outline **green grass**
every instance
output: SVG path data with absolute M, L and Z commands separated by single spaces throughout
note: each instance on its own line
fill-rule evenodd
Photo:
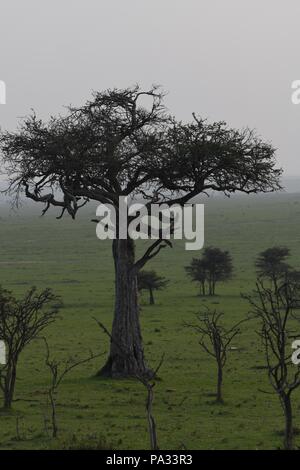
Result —
M 234 343 L 238 350 L 231 353 L 225 373 L 224 393 L 225 405 L 216 405 L 212 394 L 215 390 L 216 374 L 214 361 L 199 349 L 195 333 L 183 327 L 183 321 L 192 321 L 194 314 L 206 305 L 211 305 L 225 312 L 225 319 L 228 325 L 246 316 L 248 303 L 240 297 L 240 292 L 248 292 L 253 288 L 255 279 L 254 260 L 257 253 L 268 247 L 279 244 L 289 246 L 292 252 L 291 265 L 300 267 L 300 195 L 282 195 L 205 200 L 205 244 L 228 249 L 233 255 L 235 274 L 233 280 L 218 287 L 218 295 L 211 300 L 197 297 L 197 287 L 185 276 L 184 267 L 198 253 L 185 251 L 183 242 L 176 242 L 173 249 L 165 249 L 147 267 L 170 279 L 169 288 L 156 294 L 156 306 L 147 306 L 148 296 L 143 294 L 141 318 L 146 354 L 149 363 L 155 365 L 165 352 L 165 358 L 155 390 L 154 412 L 157 422 L 159 444 L 161 449 L 178 449 L 183 445 L 188 449 L 272 449 L 281 447 L 283 419 L 277 396 L 262 394 L 259 389 L 270 391 L 266 371 L 258 367 L 263 365 L 263 356 L 255 329 L 255 324 L 246 324 L 243 333 Z M 47 336 L 54 355 L 59 358 L 66 358 L 71 354 L 85 355 L 90 348 L 95 352 L 108 350 L 108 341 L 92 319 L 94 315 L 109 327 L 112 320 L 114 282 L 110 244 L 96 239 L 95 225 L 89 221 L 95 215 L 90 207 L 74 221 L 67 218 L 57 221 L 52 213 L 43 218 L 27 209 L 15 214 L 2 213 L 0 237 L 0 283 L 20 295 L 33 284 L 40 288 L 50 287 L 63 297 L 64 305 L 60 319 L 47 330 Z M 47 413 L 46 392 L 49 375 L 44 363 L 43 343 L 36 341 L 24 351 L 20 361 L 13 413 L 0 413 L 0 440 L 2 449 L 31 449 L 68 447 L 68 442 L 95 442 L 95 447 L 104 440 L 116 449 L 149 449 L 145 412 L 145 389 L 133 380 L 106 380 L 94 378 L 103 361 L 102 358 L 74 370 L 61 385 L 58 400 L 58 418 L 60 433 L 58 441 L 51 440 L 45 433 L 44 417 Z M 300 391 L 295 394 L 295 426 L 300 427 Z M 20 440 L 16 435 L 16 417 L 19 416 Z

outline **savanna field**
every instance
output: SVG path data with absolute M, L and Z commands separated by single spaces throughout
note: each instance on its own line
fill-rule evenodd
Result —
M 184 242 L 175 242 L 173 249 L 166 248 L 146 267 L 169 279 L 170 283 L 166 289 L 155 294 L 157 304 L 149 307 L 147 292 L 141 295 L 141 318 L 146 356 L 149 364 L 155 367 L 164 352 L 165 357 L 155 389 L 154 415 L 156 419 L 160 449 L 275 449 L 281 447 L 284 421 L 277 396 L 264 393 L 271 391 L 264 365 L 264 357 L 255 322 L 244 323 L 241 335 L 233 341 L 234 350 L 230 353 L 224 376 L 224 405 L 215 405 L 216 370 L 215 361 L 201 350 L 194 332 L 184 327 L 184 322 L 193 322 L 195 314 L 209 305 L 225 313 L 224 320 L 228 326 L 246 317 L 249 307 L 246 300 L 241 298 L 241 293 L 248 293 L 254 288 L 255 278 L 254 259 L 259 252 L 274 245 L 285 245 L 291 249 L 290 265 L 300 268 L 300 194 L 282 194 L 266 196 L 205 199 L 205 246 L 214 246 L 229 250 L 233 257 L 234 275 L 232 280 L 217 287 L 217 296 L 210 298 L 199 298 L 197 286 L 187 278 L 184 267 L 202 252 L 184 251 Z M 0 283 L 20 296 L 33 285 L 40 289 L 50 287 L 63 298 L 64 306 L 59 319 L 45 331 L 52 355 L 60 360 L 75 355 L 82 357 L 88 355 L 90 348 L 94 353 L 108 350 L 108 340 L 96 324 L 94 316 L 110 328 L 112 320 L 114 287 L 113 266 L 110 243 L 97 240 L 95 232 L 96 225 L 90 221 L 95 215 L 92 206 L 82 211 L 75 222 L 68 218 L 56 220 L 54 211 L 41 218 L 38 211 L 25 206 L 15 213 L 2 206 L 0 238 Z M 114 449 L 149 449 L 145 405 L 145 388 L 134 380 L 112 380 L 94 377 L 106 358 L 101 357 L 79 367 L 69 374 L 59 388 L 57 414 L 60 436 L 54 441 L 47 430 L 47 417 L 49 413 L 46 390 L 50 377 L 45 364 L 45 351 L 42 341 L 35 341 L 24 352 L 20 360 L 13 411 L 0 413 L 0 444 L 2 449 L 45 449 L 107 446 Z M 295 427 L 300 429 L 300 390 L 294 394 Z M 137 243 L 137 248 L 140 253 L 144 245 Z M 300 446 L 300 436 L 296 436 L 296 445 Z

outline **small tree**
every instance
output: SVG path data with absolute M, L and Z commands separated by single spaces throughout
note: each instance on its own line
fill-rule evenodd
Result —
M 287 257 L 290 255 L 290 251 L 287 247 L 274 246 L 276 247 L 269 248 L 259 254 L 256 260 L 255 264 L 258 276 L 264 278 L 268 278 L 274 284 L 282 278 L 287 272 L 290 268 L 286 261 Z
M 154 291 L 164 289 L 168 285 L 169 281 L 164 277 L 159 276 L 155 271 L 147 271 L 146 270 L 138 272 L 138 288 L 140 291 L 145 290 L 149 290 L 149 301 L 150 305 L 155 305 L 154 295 Z
M 229 329 L 221 324 L 221 320 L 224 314 L 215 310 L 211 312 L 208 308 L 205 314 L 201 313 L 197 315 L 198 324 L 186 324 L 200 334 L 199 344 L 203 350 L 215 359 L 217 364 L 217 388 L 216 399 L 217 403 L 223 403 L 222 384 L 223 386 L 223 373 L 227 360 L 228 351 L 233 340 L 240 332 L 239 326 L 244 320 L 241 321 Z
M 189 266 L 186 266 L 185 268 L 187 275 L 191 278 L 193 282 L 195 282 L 199 284 L 200 295 L 205 296 L 206 294 L 206 287 L 207 273 L 205 265 L 203 261 L 204 260 L 193 258 Z
M 146 410 L 148 426 L 148 430 L 150 441 L 150 450 L 159 450 L 157 435 L 157 430 L 156 423 L 155 419 L 153 415 L 154 389 L 156 383 L 155 379 L 156 379 L 158 372 L 162 365 L 164 360 L 164 355 L 163 355 L 157 367 L 153 371 L 151 376 L 137 375 L 136 378 L 146 389 L 147 393 L 146 404 Z
M 208 294 L 211 296 L 215 295 L 216 286 L 217 282 L 229 280 L 232 276 L 233 269 L 231 256 L 228 251 L 223 251 L 218 248 L 211 247 L 207 247 L 204 251 L 201 259 L 193 259 L 190 264 L 190 265 L 185 268 L 188 275 L 196 282 L 200 283 L 200 293 L 205 296 L 206 292 L 206 283 L 208 287 Z
M 0 338 L 5 342 L 7 350 L 7 360 L 6 365 L 0 370 L 0 386 L 4 396 L 4 409 L 11 409 L 15 386 L 18 360 L 23 349 L 35 339 L 39 334 L 43 330 L 56 319 L 61 304 L 59 298 L 49 289 L 43 290 L 39 294 L 34 286 L 25 295 L 21 300 L 18 300 L 8 291 L 0 289 Z
M 252 295 L 246 296 L 250 303 L 254 316 L 260 320 L 260 328 L 259 332 L 264 348 L 269 380 L 273 388 L 279 397 L 284 412 L 285 420 L 285 425 L 284 448 L 290 450 L 294 448 L 293 409 L 292 408 L 292 394 L 300 385 L 300 367 L 293 364 L 291 358 L 292 355 L 291 350 L 292 340 L 291 329 L 294 316 L 294 305 L 299 301 L 299 287 L 287 277 L 283 282 L 273 284 L 271 288 L 266 288 L 260 279 L 256 284 L 256 289 Z
M 204 250 L 203 257 L 203 262 L 206 267 L 208 280 L 209 291 L 209 295 L 213 296 L 215 293 L 216 283 L 220 281 L 226 281 L 231 279 L 233 269 L 231 256 L 228 251 L 223 251 L 218 248 L 212 247 L 208 247 Z
M 46 338 L 43 338 L 46 348 L 46 358 L 45 362 L 51 373 L 51 378 L 48 390 L 47 391 L 50 404 L 51 408 L 51 415 L 52 437 L 57 438 L 58 433 L 58 429 L 56 408 L 56 404 L 58 389 L 62 381 L 68 373 L 76 367 L 80 365 L 88 362 L 97 357 L 99 357 L 104 354 L 100 354 L 94 355 L 91 351 L 89 356 L 83 359 L 79 359 L 72 357 L 64 361 L 58 361 L 55 359 L 51 359 L 49 346 Z

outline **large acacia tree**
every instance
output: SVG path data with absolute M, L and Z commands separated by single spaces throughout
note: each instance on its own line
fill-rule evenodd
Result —
M 142 196 L 146 203 L 163 202 L 169 205 L 176 203 L 182 205 L 196 196 L 212 190 L 228 194 L 238 191 L 249 193 L 273 191 L 279 188 L 280 170 L 275 168 L 274 149 L 270 144 L 264 142 L 248 129 L 240 131 L 228 128 L 224 122 L 209 123 L 193 115 L 192 122 L 184 124 L 167 115 L 163 102 L 163 93 L 155 87 L 148 91 L 143 91 L 137 87 L 120 90 L 116 89 L 94 93 L 92 100 L 79 108 L 70 108 L 66 116 L 53 117 L 46 123 L 33 114 L 23 120 L 15 133 L 2 133 L 0 142 L 4 161 L 9 178 L 9 191 L 19 197 L 23 191 L 26 197 L 45 204 L 44 213 L 53 205 L 62 211 L 58 217 L 68 214 L 75 219 L 78 209 L 91 200 L 113 205 L 118 212 L 120 196 Z M 167 244 L 163 239 L 155 239 L 140 258 L 136 260 L 134 240 L 117 238 L 112 244 L 116 280 L 115 287 L 115 309 L 112 329 L 110 355 L 100 373 L 111 376 L 126 376 L 147 373 L 140 327 L 137 288 L 137 272 Z

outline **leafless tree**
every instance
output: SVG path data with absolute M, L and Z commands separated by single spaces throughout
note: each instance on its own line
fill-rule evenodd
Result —
M 148 425 L 148 429 L 150 440 L 150 446 L 151 450 L 159 450 L 158 442 L 157 437 L 156 422 L 153 415 L 153 409 L 154 393 L 153 389 L 156 384 L 155 378 L 156 379 L 158 372 L 162 365 L 164 360 L 164 355 L 163 355 L 157 367 L 153 370 L 152 375 L 153 376 L 137 375 L 136 378 L 145 387 L 147 392 L 146 405 L 146 409 Z
M 223 371 L 227 361 L 228 351 L 233 340 L 240 332 L 240 328 L 239 327 L 245 320 L 239 322 L 229 329 L 221 324 L 221 320 L 224 314 L 215 310 L 212 311 L 208 309 L 205 313 L 201 313 L 197 315 L 198 324 L 189 324 L 185 323 L 185 325 L 194 329 L 200 335 L 199 344 L 203 350 L 215 359 L 217 364 L 217 386 L 216 401 L 219 403 L 223 403 L 222 385 L 223 383 Z
M 274 390 L 279 397 L 284 412 L 285 420 L 285 425 L 284 448 L 290 450 L 294 448 L 293 412 L 292 403 L 292 394 L 300 385 L 300 367 L 292 363 L 292 350 L 293 326 L 295 329 L 295 319 L 294 306 L 299 303 L 299 286 L 292 281 L 287 276 L 285 281 L 280 284 L 276 283 L 270 288 L 266 288 L 261 280 L 257 280 L 255 292 L 251 295 L 245 296 L 249 301 L 251 306 L 251 312 L 260 322 L 260 326 L 259 335 L 263 343 L 269 379 Z
M 0 387 L 3 393 L 4 399 L 4 409 L 11 409 L 14 394 L 17 371 L 17 366 L 20 355 L 24 348 L 30 343 L 50 324 L 55 321 L 58 312 L 61 306 L 60 300 L 49 288 L 38 293 L 35 287 L 27 292 L 23 298 L 19 300 L 14 297 L 11 292 L 0 289 L 0 339 L 5 342 L 7 350 L 7 358 L 6 363 L 0 370 Z
M 70 357 L 66 360 L 57 361 L 56 359 L 51 359 L 50 354 L 50 350 L 49 345 L 46 338 L 44 336 L 43 340 L 45 344 L 46 348 L 46 356 L 45 363 L 49 370 L 50 370 L 51 378 L 48 390 L 47 391 L 51 408 L 51 417 L 52 437 L 56 438 L 58 434 L 58 429 L 56 408 L 56 404 L 58 389 L 62 381 L 69 372 L 78 366 L 101 356 L 106 353 L 93 354 L 91 351 L 88 357 L 81 359 L 77 359 L 74 357 Z
M 153 369 L 151 375 L 140 374 L 136 373 L 134 377 L 145 387 L 147 392 L 146 405 L 146 412 L 148 425 L 148 429 L 150 441 L 150 446 L 151 450 L 159 450 L 157 436 L 156 423 L 153 414 L 154 388 L 156 384 L 155 380 L 164 360 L 164 355 L 162 355 L 161 359 L 157 367 Z M 110 339 L 112 342 L 112 336 L 104 325 L 96 319 L 95 320 L 101 329 Z M 119 347 L 122 348 L 121 344 Z

